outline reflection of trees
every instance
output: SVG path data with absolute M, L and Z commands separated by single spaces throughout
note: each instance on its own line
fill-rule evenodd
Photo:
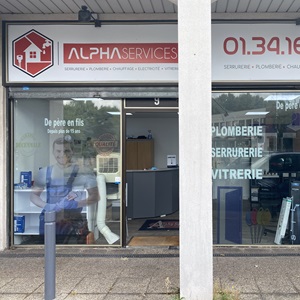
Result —
M 225 93 L 217 97 L 213 98 L 212 105 L 212 114 L 217 114 L 224 113 L 224 110 L 228 112 L 232 112 L 248 110 L 262 108 L 264 108 L 265 104 L 264 102 L 264 98 L 258 95 L 247 93 L 235 94 L 229 93 Z
M 292 123 L 292 114 L 298 111 L 295 109 L 291 109 L 287 110 L 283 109 L 276 109 L 276 101 L 264 101 L 264 97 L 257 94 L 245 93 L 224 93 L 217 97 L 214 97 L 212 101 L 212 114 L 221 114 L 241 111 L 263 109 L 261 110 L 269 112 L 266 117 L 266 124 L 276 125 L 277 127 L 281 126 L 285 126 Z
M 64 105 L 64 120 L 76 120 L 76 118 L 83 120 L 85 126 L 66 126 L 65 129 L 70 129 L 80 130 L 80 132 L 73 134 L 74 139 L 78 140 L 85 141 L 89 138 L 93 140 L 98 139 L 101 135 L 105 133 L 109 133 L 113 135 L 118 142 L 120 139 L 120 116 L 108 114 L 108 112 L 119 111 L 117 107 L 110 106 L 106 106 L 98 107 L 91 101 L 73 101 Z

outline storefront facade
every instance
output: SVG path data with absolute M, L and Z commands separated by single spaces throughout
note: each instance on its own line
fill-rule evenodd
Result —
M 125 246 L 124 231 L 126 221 L 125 194 L 122 149 L 126 133 L 122 132 L 124 99 L 128 97 L 147 98 L 152 90 L 159 107 L 159 99 L 177 95 L 178 55 L 177 24 L 104 25 L 101 29 L 102 44 L 93 42 L 93 37 L 98 33 L 99 28 L 89 25 L 31 23 L 31 24 L 6 23 L 6 84 L 10 87 L 8 97 L 11 110 L 13 190 L 12 205 L 14 224 L 12 245 L 33 244 L 40 235 L 39 220 L 44 205 L 33 200 L 29 192 L 39 180 L 40 169 L 56 162 L 52 154 L 55 140 L 66 136 L 72 139 L 72 157 L 81 167 L 88 168 L 97 176 L 94 180 L 100 188 L 101 175 L 105 177 L 104 182 L 111 184 L 113 191 L 109 197 L 104 193 L 101 198 L 111 200 L 110 206 L 104 202 L 101 210 L 94 204 L 82 208 L 89 230 L 94 233 L 99 245 Z M 212 24 L 212 69 L 213 86 L 212 103 L 212 193 L 214 229 L 214 244 L 265 245 L 298 244 L 297 227 L 289 224 L 290 216 L 298 220 L 296 186 L 299 179 L 298 158 L 299 95 L 287 87 L 296 81 L 299 65 L 295 63 L 299 54 L 299 39 L 296 25 L 290 23 L 280 24 L 254 22 L 250 24 Z M 106 209 L 113 206 L 119 208 L 116 218 L 108 217 L 112 212 Z M 57 84 L 68 86 L 80 84 L 81 88 L 60 88 Z M 143 40 L 135 43 L 136 36 L 144 36 Z M 42 201 L 47 202 L 46 195 L 39 195 Z M 104 240 L 99 239 L 99 230 L 103 232 Z M 159 35 L 149 39 L 158 30 Z M 79 35 L 70 35 L 75 30 Z M 58 25 L 61 33 L 56 34 Z M 115 234 L 109 229 L 114 226 Z M 151 90 L 144 83 L 152 85 Z M 225 91 L 228 84 L 231 91 Z M 77 186 L 80 191 L 85 186 Z M 112 222 L 109 227 L 105 221 Z
M 12 245 L 24 245 L 43 244 L 43 219 L 48 210 L 55 209 L 62 220 L 57 221 L 57 242 L 69 244 L 89 244 L 107 246 L 126 246 L 126 196 L 128 192 L 125 188 L 126 176 L 124 169 L 124 144 L 126 133 L 123 128 L 125 115 L 123 108 L 129 99 L 144 99 L 159 108 L 171 102 L 170 95 L 177 96 L 176 82 L 178 69 L 177 26 L 152 24 L 142 25 L 103 25 L 101 29 L 102 43 L 95 42 L 94 37 L 99 33 L 99 29 L 92 25 L 56 24 L 28 24 L 6 23 L 7 80 L 9 105 L 11 110 L 11 129 L 13 133 L 11 142 L 13 187 L 11 196 L 13 217 L 11 221 Z M 56 179 L 62 171 L 66 186 L 72 176 L 74 167 L 80 167 L 71 188 L 60 191 L 48 178 Z M 80 206 L 75 208 L 77 217 L 72 215 L 65 217 L 71 203 Z M 67 164 L 63 160 L 60 148 L 66 148 L 70 152 Z M 83 233 L 90 232 L 85 241 L 78 237 L 74 236 L 75 232 Z M 94 200 L 90 193 L 95 187 L 101 201 Z M 80 195 L 70 202 L 64 199 L 74 192 Z M 65 238 L 66 231 L 73 232 L 72 238 Z M 139 43 L 134 42 L 137 36 L 145 38 L 139 38 Z M 56 34 L 59 26 L 61 35 Z M 153 86 L 145 88 L 145 83 Z M 153 36 L 159 30 L 159 36 Z M 71 35 L 75 31 L 77 35 Z
M 179 20 L 185 16 L 185 24 L 179 22 L 178 39 L 171 43 L 190 42 L 178 50 L 179 57 L 186 55 L 184 60 L 178 62 L 182 69 L 179 73 L 179 105 L 181 126 L 179 132 L 181 148 L 180 152 L 181 188 L 180 196 L 181 206 L 181 272 L 183 292 L 188 291 L 188 275 L 192 270 L 186 267 L 193 257 L 198 258 L 201 251 L 207 254 L 206 259 L 199 260 L 199 264 L 194 264 L 193 271 L 201 266 L 208 270 L 207 274 L 211 275 L 210 247 L 203 246 L 213 240 L 215 244 L 224 245 L 259 245 L 290 244 L 297 245 L 297 234 L 293 240 L 295 231 L 286 240 L 277 229 L 281 210 L 280 202 L 284 198 L 287 206 L 294 205 L 290 201 L 292 187 L 296 190 L 292 183 L 298 180 L 297 158 L 298 146 L 297 137 L 298 115 L 298 94 L 294 92 L 297 88 L 298 75 L 297 71 L 298 39 L 295 22 L 295 16 L 277 18 L 276 22 L 266 17 L 256 21 L 252 18 L 251 24 L 244 25 L 240 20 L 227 25 L 226 16 L 218 15 L 217 24 L 212 24 L 212 52 L 210 48 L 209 37 L 203 35 L 202 46 L 192 39 L 193 35 L 189 30 L 191 24 L 196 25 L 188 15 L 188 9 L 179 5 Z M 200 86 L 208 86 L 207 80 L 210 75 L 210 65 L 205 63 L 212 56 L 212 75 L 208 82 L 213 82 L 213 93 L 209 96 L 206 89 Z M 196 61 L 206 70 L 205 74 L 198 69 L 192 75 L 187 72 Z M 195 155 L 197 151 L 212 159 L 212 168 L 204 161 Z M 199 128 L 199 134 L 191 140 L 187 136 L 190 128 Z M 191 179 L 199 175 L 202 183 L 200 187 L 191 186 Z M 188 53 L 192 46 L 203 54 L 204 59 Z M 202 4 L 195 4 L 194 14 L 199 17 Z M 26 77 L 17 61 L 8 68 L 17 69 Z M 192 247 L 186 247 L 196 235 L 201 236 Z M 185 105 L 180 102 L 183 98 L 191 101 L 191 106 Z M 199 199 L 208 199 L 212 199 L 211 203 L 199 203 Z M 60 121 L 70 121 L 74 118 L 61 116 Z M 212 129 L 212 140 L 208 141 L 206 134 Z M 45 122 L 55 121 L 49 116 L 43 116 Z M 202 275 L 197 282 L 207 282 L 206 277 Z M 210 33 L 207 24 L 203 20 L 205 32 Z M 167 79 L 176 86 L 176 79 L 171 78 Z M 187 220 L 197 220 L 193 227 Z M 212 113 L 209 117 L 204 114 L 211 109 Z M 43 76 L 52 68 L 47 66 Z M 214 224 L 209 216 L 212 211 Z M 199 105 L 199 94 L 203 104 Z M 213 189 L 209 188 L 212 179 Z M 69 105 L 63 102 L 58 105 Z M 211 290 L 209 286 L 203 290 Z M 53 159 L 48 155 L 49 162 Z M 274 191 L 280 184 L 281 188 Z M 193 198 L 196 193 L 198 200 Z M 273 156 L 274 152 L 280 156 Z M 213 237 L 211 232 L 213 223 Z M 202 120 L 197 113 L 203 116 Z M 294 216 L 297 220 L 296 210 Z

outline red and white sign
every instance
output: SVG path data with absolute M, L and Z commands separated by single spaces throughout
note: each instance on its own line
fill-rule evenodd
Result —
M 32 77 L 34 77 L 52 66 L 53 66 L 53 41 L 35 30 L 31 30 L 13 41 L 13 66 Z
M 212 67 L 212 75 L 214 81 L 249 81 L 253 82 L 270 81 L 298 81 L 300 77 L 300 36 L 299 27 L 295 23 L 291 24 L 280 24 L 275 24 L 218 24 L 212 25 L 212 58 L 213 62 Z
M 178 63 L 178 43 L 148 43 L 140 44 L 136 43 L 126 44 L 78 44 L 64 44 L 64 64 L 97 64 L 114 63 L 118 64 L 127 63 L 137 64 L 144 63 L 150 64 L 173 63 Z
M 113 135 L 109 133 L 105 133 L 100 136 L 99 137 L 95 142 L 94 140 L 94 147 L 96 148 L 97 152 L 105 156 L 107 156 L 112 153 L 115 148 L 117 148 L 118 144 L 118 142 Z
M 75 82 L 99 82 L 103 83 L 108 82 L 178 82 L 178 58 L 177 25 L 104 25 L 100 28 L 96 28 L 93 24 L 89 25 L 64 25 L 60 24 L 30 25 L 26 24 L 22 25 L 18 24 L 7 25 L 8 46 L 7 57 L 7 82 L 16 83 L 25 83 L 36 82 L 40 83 Z
M 17 23 L 7 25 L 8 48 L 7 53 L 7 82 L 16 83 L 60 83 L 64 82 L 101 83 L 178 83 L 178 37 L 176 24 L 138 25 L 103 25 L 100 29 L 91 25 L 68 25 L 56 24 L 34 25 Z M 275 24 L 212 24 L 212 80 L 216 82 L 257 82 L 298 81 L 300 77 L 300 34 L 299 27 L 294 24 Z M 30 58 L 30 50 L 36 54 Z

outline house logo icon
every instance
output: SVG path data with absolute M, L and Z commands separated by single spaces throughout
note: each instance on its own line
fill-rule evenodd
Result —
M 35 30 L 31 30 L 13 41 L 12 50 L 13 48 L 13 66 L 27 74 L 31 76 L 31 77 L 35 77 L 43 72 L 53 66 L 53 41 Z

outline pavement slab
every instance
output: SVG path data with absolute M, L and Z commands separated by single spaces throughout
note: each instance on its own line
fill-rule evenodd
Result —
M 86 300 L 173 300 L 180 287 L 179 269 L 180 249 L 161 247 L 140 247 L 138 248 L 123 248 L 119 249 L 103 248 L 57 248 L 56 263 L 56 280 L 55 284 L 56 300 Z M 213 275 L 214 283 L 224 289 L 234 290 L 238 292 L 241 300 L 279 300 L 300 299 L 300 247 L 214 247 L 213 268 Z M 18 249 L 0 252 L 0 300 L 40 300 L 44 299 L 44 272 L 45 274 L 43 249 L 29 248 L 16 248 Z

